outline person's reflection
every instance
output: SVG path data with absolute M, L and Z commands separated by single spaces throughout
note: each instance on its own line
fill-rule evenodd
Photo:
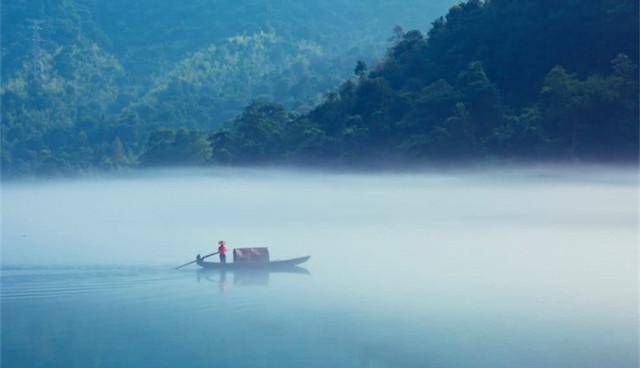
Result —
M 228 285 L 227 280 L 227 272 L 223 270 L 220 272 L 219 285 L 219 290 L 221 294 L 226 292 L 227 290 Z
M 221 294 L 226 292 L 228 287 L 227 277 L 227 273 L 224 269 L 216 272 L 210 272 L 203 270 L 199 270 L 197 273 L 197 281 L 199 282 L 202 280 L 213 282 L 218 284 L 219 291 Z M 217 275 L 219 277 L 214 277 Z

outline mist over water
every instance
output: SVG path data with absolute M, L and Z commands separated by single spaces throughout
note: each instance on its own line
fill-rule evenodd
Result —
M 228 366 L 461 367 L 635 367 L 637 362 L 637 296 L 638 188 L 636 168 L 577 167 L 541 167 L 442 172 L 358 174 L 281 170 L 160 171 L 122 177 L 5 183 L 2 190 L 2 363 L 30 366 L 210 366 L 214 363 Z M 225 239 L 231 247 L 268 246 L 275 260 L 311 255 L 305 274 L 273 274 L 243 279 L 241 275 L 199 274 L 194 268 L 176 271 L 169 268 L 215 250 L 217 239 Z

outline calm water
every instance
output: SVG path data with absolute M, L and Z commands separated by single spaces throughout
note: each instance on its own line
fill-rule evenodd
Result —
M 638 204 L 637 171 L 597 167 L 555 168 L 412 174 L 358 175 L 246 170 L 206 172 L 163 172 L 127 177 L 4 184 L 2 192 L 1 367 L 592 367 L 636 367 L 638 362 L 638 271 Z M 305 267 L 309 273 L 236 274 L 198 271 L 195 267 L 176 271 L 170 267 L 189 261 L 195 254 L 211 252 L 217 239 L 226 239 L 230 246 L 269 245 L 273 259 L 312 255 Z

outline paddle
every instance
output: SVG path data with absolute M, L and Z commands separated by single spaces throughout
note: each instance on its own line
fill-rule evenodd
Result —
M 188 265 L 192 264 L 198 261 L 196 260 L 189 262 L 175 268 L 176 270 Z M 220 252 L 216 252 L 204 256 L 199 259 L 204 259 L 217 254 Z

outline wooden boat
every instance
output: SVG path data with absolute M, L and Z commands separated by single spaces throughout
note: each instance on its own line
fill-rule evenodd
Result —
M 200 266 L 206 269 L 231 270 L 282 270 L 294 268 L 298 265 L 307 261 L 311 257 L 309 256 L 308 256 L 284 260 L 280 260 L 265 262 L 233 262 L 229 263 L 207 262 L 201 259 L 197 259 L 196 263 Z

